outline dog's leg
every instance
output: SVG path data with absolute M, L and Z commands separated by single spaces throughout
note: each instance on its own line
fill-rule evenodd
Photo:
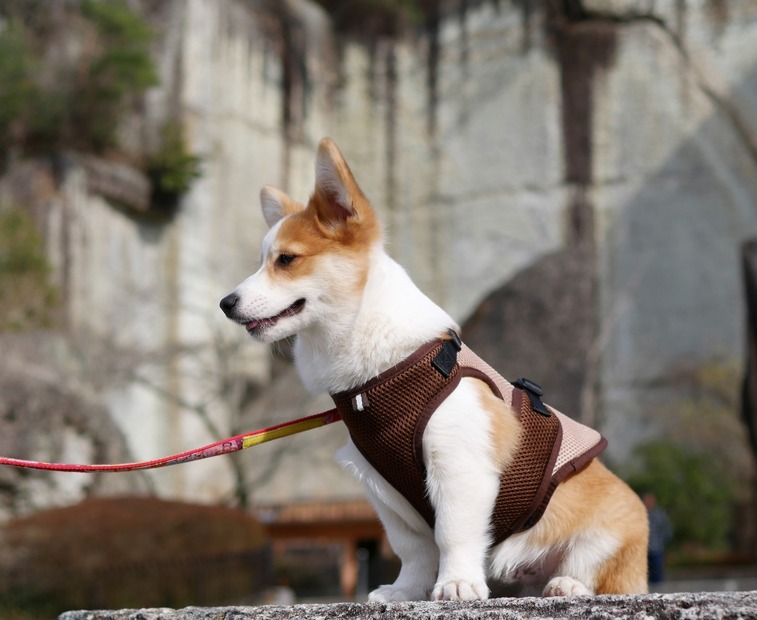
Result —
M 647 515 L 643 505 L 635 493 L 613 475 L 599 461 L 594 460 L 583 470 L 559 485 L 542 520 L 534 527 L 532 537 L 537 547 L 561 550 L 560 560 L 544 591 L 544 596 L 563 596 L 593 594 L 618 594 L 641 593 L 646 591 L 646 554 L 648 534 Z
M 543 592 L 544 596 L 573 596 L 594 594 L 596 586 L 596 577 L 600 567 L 618 551 L 617 539 L 613 536 L 600 530 L 575 535 L 566 546 L 567 549 L 555 572 L 555 576 L 548 582 Z
M 394 583 L 381 586 L 369 594 L 369 600 L 379 602 L 425 600 L 429 598 L 436 576 L 439 558 L 438 550 L 429 527 L 425 535 L 413 529 L 396 513 L 372 494 L 369 489 L 368 494 L 384 526 L 390 545 L 401 561 L 401 570 Z
M 384 527 L 391 547 L 401 561 L 401 571 L 392 585 L 383 585 L 369 594 L 369 600 L 381 602 L 392 601 L 427 600 L 437 575 L 439 556 L 432 530 L 411 506 L 408 501 L 381 477 L 362 455 L 352 442 L 348 442 L 336 455 L 341 465 L 360 479 L 364 486 L 367 497 L 374 507 Z
M 485 563 L 490 542 L 489 523 L 491 510 L 498 487 L 498 477 L 481 474 L 446 471 L 442 473 L 437 471 L 428 478 L 439 476 L 443 481 L 441 485 L 429 484 L 438 488 L 431 493 L 432 500 L 437 507 L 444 506 L 441 511 L 437 509 L 435 540 L 440 552 L 439 572 L 433 595 L 434 600 L 471 600 L 488 598 L 489 591 L 486 582 Z
M 553 577 L 545 587 L 544 596 L 568 596 L 594 594 L 646 593 L 647 589 L 646 582 L 646 533 L 642 527 L 637 539 L 622 539 L 621 532 L 609 532 L 598 529 L 576 536 L 568 545 L 569 550 L 564 556 Z
M 574 596 L 591 595 L 594 593 L 580 581 L 572 577 L 567 576 L 553 577 L 548 583 L 543 592 L 543 596 L 547 597 L 566 596 Z
M 427 490 L 436 515 L 435 538 L 440 553 L 439 574 L 432 594 L 435 600 L 462 600 L 485 599 L 489 593 L 486 581 L 485 565 L 490 543 L 490 517 L 499 487 L 499 471 L 492 456 L 492 443 L 488 413 L 482 408 L 476 384 L 464 380 L 431 417 L 424 436 L 424 457 L 427 469 Z

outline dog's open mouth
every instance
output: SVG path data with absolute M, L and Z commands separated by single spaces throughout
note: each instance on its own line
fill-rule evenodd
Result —
M 251 333 L 260 331 L 267 328 L 274 326 L 280 319 L 296 315 L 304 308 L 306 300 L 303 298 L 298 300 L 275 316 L 264 318 L 251 320 L 245 324 L 247 331 Z

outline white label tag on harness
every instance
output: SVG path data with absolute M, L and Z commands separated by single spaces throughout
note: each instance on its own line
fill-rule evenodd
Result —
M 357 412 L 363 412 L 369 405 L 367 394 L 358 394 L 352 398 L 352 402 L 353 410 Z

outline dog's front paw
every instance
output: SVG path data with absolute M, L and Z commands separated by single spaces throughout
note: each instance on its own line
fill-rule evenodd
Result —
M 433 600 L 449 600 L 466 601 L 471 600 L 488 599 L 489 591 L 485 581 L 451 580 L 437 583 L 433 591 Z
M 394 585 L 383 585 L 378 588 L 369 594 L 368 600 L 372 602 L 410 601 L 426 600 L 428 597 L 428 592 L 413 591 L 412 589 L 402 587 Z
M 547 597 L 564 596 L 572 596 L 591 595 L 592 593 L 583 583 L 573 578 L 565 576 L 552 578 L 547 584 L 543 592 L 543 596 Z

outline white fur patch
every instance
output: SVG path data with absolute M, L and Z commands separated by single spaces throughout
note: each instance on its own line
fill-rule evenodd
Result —
M 492 554 L 489 572 L 492 577 L 506 581 L 515 581 L 527 583 L 540 583 L 552 574 L 556 567 L 559 559 L 556 555 L 556 550 L 536 545 L 531 542 L 533 535 L 528 532 L 513 535 L 495 547 Z
M 351 440 L 336 453 L 335 458 L 340 465 L 359 479 L 375 500 L 388 507 L 394 512 L 414 531 L 431 537 L 432 533 L 427 523 L 401 494 L 382 477 L 371 465 L 370 465 Z

